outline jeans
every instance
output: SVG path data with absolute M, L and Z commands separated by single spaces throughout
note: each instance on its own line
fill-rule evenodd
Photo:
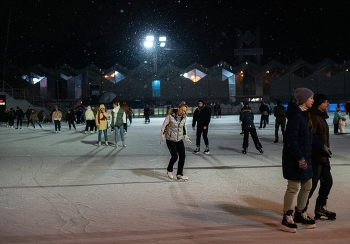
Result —
M 105 130 L 98 130 L 98 140 L 100 143 L 101 140 L 101 136 L 103 131 L 105 141 L 107 142 L 108 140 L 107 133 L 107 129 Z
M 120 133 L 121 140 L 124 142 L 124 127 L 122 126 L 115 126 L 114 129 L 115 143 L 119 142 L 118 141 L 118 134 Z
M 31 122 L 35 130 L 35 123 L 37 123 L 41 128 L 41 125 L 39 121 L 37 120 L 31 120 Z
M 168 172 L 172 172 L 173 171 L 173 167 L 177 160 L 179 158 L 177 170 L 177 174 L 175 175 L 183 175 L 183 171 L 185 160 L 185 149 L 183 140 L 176 142 L 168 140 L 166 140 L 166 143 L 168 148 L 171 155 L 171 158 L 168 165 L 167 170 Z
M 196 137 L 196 146 L 199 147 L 200 145 L 201 134 L 202 136 L 203 134 L 203 139 L 206 146 L 209 146 L 208 137 L 207 138 L 208 130 L 208 125 L 206 129 L 203 129 L 203 126 L 197 126 Z
M 61 129 L 61 125 L 60 120 L 54 120 L 55 130 L 56 132 L 57 130 L 60 131 Z

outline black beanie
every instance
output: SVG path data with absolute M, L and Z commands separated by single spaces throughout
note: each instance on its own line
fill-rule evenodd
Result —
M 202 102 L 204 105 L 204 101 L 203 100 L 199 100 L 198 102 Z
M 314 94 L 314 98 L 313 96 L 314 101 L 313 106 L 318 107 L 325 101 L 327 100 L 327 97 L 323 94 Z

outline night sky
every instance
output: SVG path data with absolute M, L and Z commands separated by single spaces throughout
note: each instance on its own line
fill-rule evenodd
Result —
M 235 65 L 239 64 L 233 52 L 237 45 L 237 30 L 250 31 L 253 35 L 256 28 L 260 27 L 261 48 L 263 48 L 262 64 L 275 60 L 288 65 L 302 58 L 313 65 L 327 58 L 339 63 L 350 59 L 349 6 L 346 1 L 305 1 L 209 0 L 132 0 L 128 1 L 112 0 L 51 1 L 47 0 L 6 0 L 1 9 L 1 63 L 3 63 L 4 52 L 7 50 L 6 70 L 16 69 L 24 70 L 39 64 L 51 69 L 66 64 L 76 69 L 80 69 L 90 64 L 94 64 L 103 69 L 109 68 L 117 63 L 131 69 L 147 61 L 152 63 L 152 53 L 143 47 L 144 37 L 150 33 L 167 36 L 168 41 L 166 48 L 158 51 L 158 66 L 170 63 L 183 68 L 195 62 L 210 67 L 222 61 Z

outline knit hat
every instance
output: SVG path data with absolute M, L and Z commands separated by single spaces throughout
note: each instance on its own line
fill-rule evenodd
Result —
M 327 100 L 327 97 L 323 94 L 314 94 L 314 98 L 313 96 L 314 101 L 313 106 L 318 107 L 325 101 Z
M 294 95 L 297 101 L 297 104 L 301 104 L 305 103 L 308 99 L 314 95 L 314 94 L 310 89 L 306 88 L 298 88 L 294 91 Z
M 100 108 L 99 106 L 100 109 L 105 108 L 104 104 L 100 104 Z
M 203 100 L 199 100 L 198 102 L 202 102 L 204 105 L 204 101 Z

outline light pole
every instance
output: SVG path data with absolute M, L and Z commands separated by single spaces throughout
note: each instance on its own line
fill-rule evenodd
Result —
M 160 48 L 164 48 L 166 43 L 166 38 L 165 36 L 161 36 L 156 40 L 155 41 L 155 37 L 151 35 L 147 36 L 146 37 L 144 43 L 144 47 L 149 48 L 153 48 L 153 59 L 154 71 L 156 74 L 157 70 L 157 53 L 159 49 Z

